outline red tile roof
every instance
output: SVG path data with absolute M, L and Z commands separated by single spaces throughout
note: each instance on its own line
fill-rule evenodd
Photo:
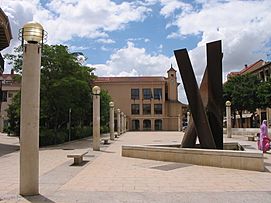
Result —
M 149 76 L 147 77 L 97 77 L 97 80 L 96 78 L 95 83 L 103 83 L 120 82 L 146 82 L 161 81 L 165 81 L 165 79 L 164 77 L 154 76 Z
M 245 66 L 241 71 L 237 72 L 231 72 L 227 75 L 229 76 L 233 76 L 240 75 L 251 72 L 255 69 L 256 69 L 266 64 L 264 62 L 261 58 L 260 60 L 259 60 L 252 64 L 248 66 Z

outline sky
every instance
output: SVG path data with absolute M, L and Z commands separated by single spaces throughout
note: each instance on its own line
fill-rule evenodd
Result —
M 87 58 L 85 65 L 95 67 L 95 75 L 100 76 L 166 76 L 166 72 L 172 65 L 177 71 L 177 78 L 180 83 L 178 91 L 180 101 L 187 104 L 187 101 L 173 51 L 177 49 L 187 48 L 199 85 L 206 65 L 206 43 L 222 39 L 223 63 L 223 81 L 229 72 L 241 70 L 245 65 L 251 64 L 261 59 L 271 61 L 271 0 L 145 0 L 131 0 L 127 1 L 115 0 L 0 0 L 0 6 L 9 18 L 13 36 L 10 46 L 1 53 L 12 53 L 14 47 L 19 46 L 18 33 L 19 29 L 26 23 L 30 21 L 36 21 L 42 24 L 48 35 L 47 44 L 62 44 L 68 46 L 70 52 L 82 52 Z M 9 72 L 11 67 L 7 67 L 5 72 Z

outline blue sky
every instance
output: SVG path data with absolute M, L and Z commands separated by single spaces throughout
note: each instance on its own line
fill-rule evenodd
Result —
M 76 51 L 82 52 L 88 58 L 84 64 L 96 68 L 95 74 L 99 76 L 131 76 L 158 75 L 165 76 L 167 70 L 171 64 L 177 69 L 176 61 L 173 55 L 173 50 L 187 47 L 197 79 L 200 82 L 206 63 L 205 43 L 217 40 L 222 40 L 224 57 L 223 58 L 223 78 L 231 71 L 237 71 L 243 68 L 245 64 L 251 64 L 260 59 L 266 60 L 271 59 L 270 53 L 271 37 L 271 11 L 271 0 L 240 1 L 236 0 L 132 0 L 128 1 L 114 0 L 0 0 L 0 6 L 8 16 L 12 27 L 13 39 L 9 48 L 5 49 L 4 53 L 10 52 L 20 43 L 17 38 L 18 29 L 22 27 L 26 22 L 34 20 L 40 22 L 48 33 L 48 44 L 64 44 L 68 46 L 71 52 Z M 181 83 L 179 90 L 179 99 L 186 103 L 186 97 Z M 178 72 L 178 80 L 181 82 Z M 10 67 L 5 70 L 9 71 Z

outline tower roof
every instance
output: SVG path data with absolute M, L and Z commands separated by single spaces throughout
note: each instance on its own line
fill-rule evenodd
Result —
M 172 66 L 172 63 L 171 66 L 169 70 L 167 72 L 173 71 L 177 72 L 176 71 Z

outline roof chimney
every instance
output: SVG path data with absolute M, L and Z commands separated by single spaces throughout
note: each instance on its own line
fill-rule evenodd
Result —
M 245 68 L 247 68 L 247 64 L 245 64 Z
M 14 75 L 14 69 L 11 69 L 11 75 Z

